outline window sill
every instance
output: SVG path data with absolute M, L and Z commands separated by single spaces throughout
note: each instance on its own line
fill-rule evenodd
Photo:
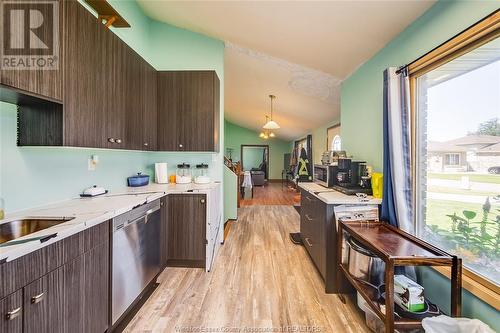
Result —
M 498 311 L 500 311 L 500 297 L 499 288 L 490 282 L 480 277 L 476 274 L 465 268 L 463 268 L 462 281 L 462 288 L 465 289 L 480 299 L 494 308 Z M 450 275 L 450 268 L 443 266 L 433 266 L 432 268 L 449 279 Z

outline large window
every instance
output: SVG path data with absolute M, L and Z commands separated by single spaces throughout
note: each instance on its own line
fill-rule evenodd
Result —
M 429 242 L 461 257 L 469 275 L 492 286 L 497 292 L 500 281 L 500 175 L 494 172 L 500 165 L 500 35 L 498 28 L 479 38 L 470 37 L 470 42 L 459 38 L 461 44 L 441 46 L 442 55 L 436 50 L 419 66 L 410 67 L 410 76 L 414 125 L 414 161 L 416 217 L 417 235 Z

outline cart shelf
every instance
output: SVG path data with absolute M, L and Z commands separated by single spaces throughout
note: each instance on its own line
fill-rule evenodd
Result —
M 365 300 L 374 313 L 384 322 L 386 332 L 392 332 L 396 329 L 408 329 L 421 327 L 421 320 L 402 318 L 394 314 L 394 266 L 450 266 L 452 271 L 451 278 L 451 315 L 455 317 L 460 316 L 461 300 L 461 259 L 458 258 L 411 235 L 383 222 L 354 222 L 340 221 L 338 234 L 337 251 L 340 269 L 346 278 Z M 385 311 L 381 306 L 378 297 L 378 291 L 371 286 L 362 282 L 350 274 L 347 265 L 342 263 L 342 245 L 345 232 L 347 233 L 379 257 L 385 262 L 385 282 L 386 286 Z

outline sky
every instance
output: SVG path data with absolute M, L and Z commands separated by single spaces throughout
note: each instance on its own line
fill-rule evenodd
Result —
M 500 60 L 444 82 L 429 89 L 427 102 L 428 112 L 428 140 L 433 141 L 445 141 L 461 137 L 466 136 L 468 132 L 473 132 L 477 130 L 480 123 L 493 118 L 500 118 Z

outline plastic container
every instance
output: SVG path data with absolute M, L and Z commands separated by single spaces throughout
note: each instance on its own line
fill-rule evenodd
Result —
M 371 183 L 373 195 L 374 198 L 382 198 L 383 188 L 383 174 L 379 173 L 374 173 L 372 174 Z
M 127 178 L 128 186 L 131 187 L 136 187 L 145 186 L 149 184 L 149 175 L 143 175 L 140 173 L 136 174 L 138 175 L 132 176 Z

